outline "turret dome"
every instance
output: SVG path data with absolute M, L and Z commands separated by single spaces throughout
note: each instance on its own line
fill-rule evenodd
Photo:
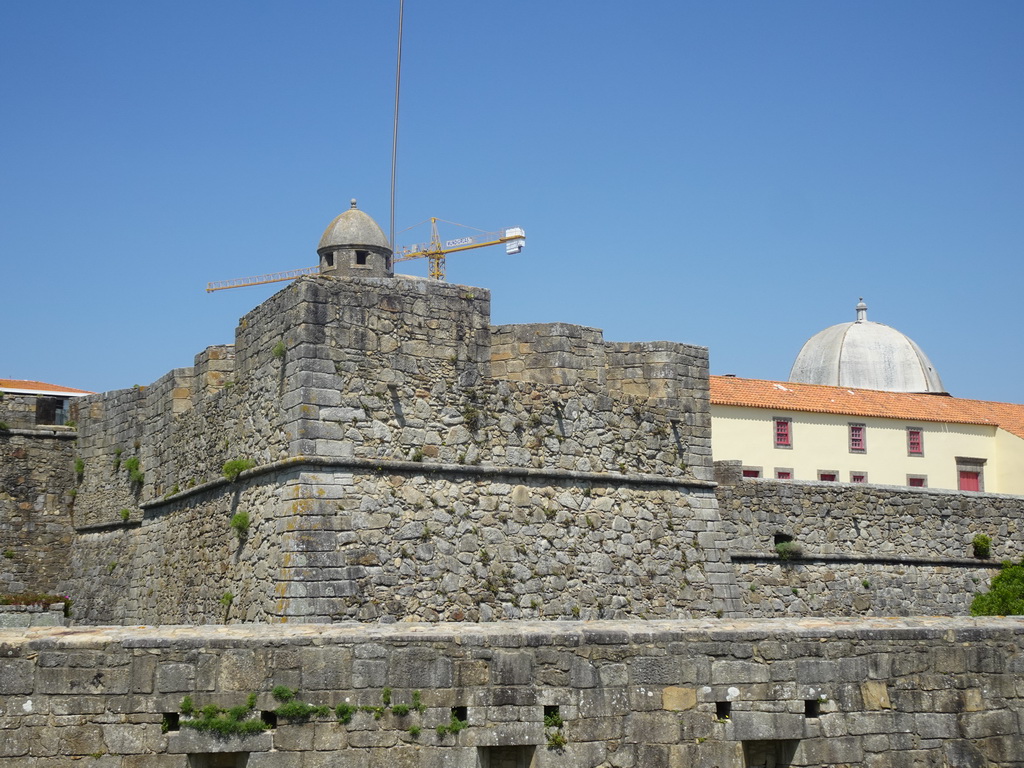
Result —
M 861 299 L 856 308 L 856 321 L 831 326 L 812 336 L 802 347 L 791 369 L 789 381 L 794 382 L 900 392 L 933 393 L 946 393 L 938 373 L 926 355 L 913 340 L 890 326 L 867 320 L 867 305 Z
M 356 200 L 352 198 L 350 208 L 333 219 L 322 235 L 317 251 L 320 258 L 320 270 L 322 274 L 340 276 L 388 277 L 393 275 L 392 261 L 393 253 L 387 238 L 372 217 L 357 208 Z
M 356 200 L 352 199 L 349 208 L 332 220 L 324 232 L 318 247 L 318 252 L 339 247 L 374 246 L 390 250 L 390 245 L 380 226 L 366 213 L 358 209 Z

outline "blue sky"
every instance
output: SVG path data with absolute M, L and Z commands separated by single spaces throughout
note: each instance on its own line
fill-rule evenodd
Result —
M 783 380 L 802 342 L 827 325 L 852 320 L 858 296 L 867 298 L 870 319 L 898 327 L 922 345 L 955 396 L 1024 402 L 1021 303 L 1024 268 L 1024 3 L 1013 1 L 701 2 L 542 0 L 406 0 L 396 225 L 399 245 L 427 239 L 426 228 L 400 231 L 433 215 L 487 230 L 522 225 L 529 235 L 524 253 L 509 258 L 499 247 L 449 257 L 448 280 L 491 289 L 494 323 L 564 321 L 603 328 L 607 340 L 671 340 L 710 346 L 712 372 Z M 231 342 L 238 318 L 282 286 L 204 293 L 205 282 L 313 265 L 319 235 L 351 197 L 388 229 L 391 132 L 398 2 L 63 2 L 0 3 L 0 215 L 2 375 L 102 390 L 149 383 L 211 344 Z

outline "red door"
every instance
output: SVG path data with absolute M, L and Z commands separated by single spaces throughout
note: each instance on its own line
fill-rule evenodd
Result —
M 959 489 L 965 491 L 980 491 L 980 473 L 969 471 L 959 471 Z

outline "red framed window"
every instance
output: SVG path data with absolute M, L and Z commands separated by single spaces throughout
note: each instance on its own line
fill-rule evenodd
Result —
M 926 478 L 922 477 L 908 477 L 908 483 L 909 487 L 926 487 Z
M 791 447 L 792 443 L 791 426 L 791 421 L 788 419 L 775 419 L 775 447 Z
M 866 450 L 866 434 L 865 425 L 861 424 L 849 424 L 849 451 L 857 453 L 864 453 Z
M 958 489 L 964 491 L 980 491 L 980 472 L 972 471 L 967 471 L 961 470 L 959 473 L 959 478 Z
M 919 429 L 908 429 L 907 433 L 908 447 L 908 455 L 923 455 L 923 432 Z
M 754 469 L 742 469 L 742 476 L 745 478 L 759 478 L 761 475 L 760 470 Z
M 777 470 L 775 474 L 776 479 L 785 480 L 792 480 L 792 472 L 788 470 Z
M 852 472 L 849 480 L 853 483 L 867 483 L 867 477 L 866 473 L 860 472 Z
M 819 480 L 824 481 L 835 482 L 837 479 L 837 474 L 834 472 L 819 472 Z

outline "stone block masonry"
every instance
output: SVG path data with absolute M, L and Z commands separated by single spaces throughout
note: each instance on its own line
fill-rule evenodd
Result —
M 1024 497 L 854 484 L 740 479 L 725 466 L 716 466 L 721 483 L 716 490 L 723 526 L 746 616 L 806 615 L 905 615 L 924 614 L 965 615 L 974 596 L 985 588 L 1003 560 L 1019 561 L 1024 554 Z M 773 550 L 778 536 L 791 537 L 800 550 L 800 556 L 783 562 Z M 989 559 L 974 558 L 972 540 L 979 533 L 991 537 L 992 551 Z
M 1019 767 L 1024 763 L 1023 702 L 1018 680 L 1024 668 L 1024 620 L 1020 619 L 929 619 L 458 623 L 450 624 L 88 628 L 0 630 L 0 765 L 40 768 L 86 764 L 125 768 L 191 768 L 204 765 L 289 766 L 293 768 L 405 766 L 476 768 L 482 765 L 567 766 L 574 768 L 746 768 L 769 765 L 898 768 L 910 765 Z M 182 701 L 188 696 L 195 709 L 240 707 L 240 718 L 264 721 L 269 729 L 250 735 L 218 735 L 189 728 Z M 289 717 L 272 691 L 282 685 L 302 704 L 327 708 Z
M 251 470 L 236 482 L 198 488 L 175 499 L 153 502 L 138 523 L 80 532 L 73 556 L 75 618 L 90 623 L 185 623 L 253 621 L 399 621 L 686 617 L 732 614 L 738 607 L 729 564 L 719 547 L 712 488 L 650 476 L 632 478 L 579 472 L 435 464 L 425 473 L 423 463 L 355 459 L 292 459 L 264 470 Z M 245 532 L 232 528 L 231 518 L 242 512 L 249 517 Z
M 66 576 L 74 532 L 71 515 L 76 483 L 74 472 L 73 453 L 75 433 L 67 428 L 26 428 L 0 431 L 0 593 L 54 593 L 58 587 L 58 581 Z
M 194 367 L 174 370 L 150 386 L 86 398 L 79 406 L 78 459 L 85 465 L 74 517 L 79 535 L 65 588 L 76 595 L 76 619 L 91 622 L 305 621 L 731 616 L 740 606 L 727 557 L 722 554 L 711 474 L 705 349 L 681 344 L 609 344 L 599 330 L 564 324 L 490 327 L 488 291 L 418 279 L 318 278 L 298 280 L 241 319 L 234 347 L 212 347 L 197 356 Z M 221 476 L 224 462 L 238 459 L 253 467 L 231 484 Z M 231 528 L 231 518 L 246 515 L 245 531 Z

